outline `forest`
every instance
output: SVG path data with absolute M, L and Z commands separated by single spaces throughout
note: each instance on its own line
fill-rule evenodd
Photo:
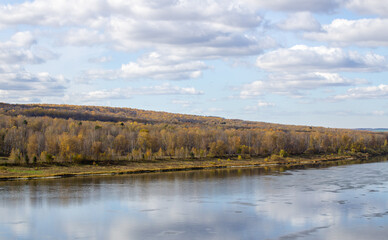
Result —
M 9 157 L 9 161 L 16 164 L 45 163 L 65 163 L 70 162 L 79 163 L 91 161 L 133 160 L 140 161 L 164 159 L 180 159 L 184 160 L 212 158 L 243 158 L 277 156 L 283 157 L 301 155 L 367 153 L 374 155 L 388 153 L 388 133 L 356 130 L 303 126 L 286 125 L 212 117 L 179 114 L 123 108 L 88 106 L 34 104 L 14 104 L 0 103 L 0 156 Z

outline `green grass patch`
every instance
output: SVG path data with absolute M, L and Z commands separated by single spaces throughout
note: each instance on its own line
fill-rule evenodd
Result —
M 15 169 L 7 169 L 8 172 L 16 173 L 20 173 L 33 174 L 33 175 L 38 174 L 42 174 L 43 172 L 44 171 L 36 170 L 31 170 Z

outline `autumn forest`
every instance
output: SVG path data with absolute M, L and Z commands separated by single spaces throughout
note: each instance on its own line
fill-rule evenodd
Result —
M 27 105 L 0 103 L 0 155 L 8 158 L 13 163 L 27 164 L 40 162 L 49 163 L 123 160 L 134 160 L 183 159 L 267 157 L 273 155 L 283 157 L 296 155 L 366 153 L 374 155 L 388 152 L 387 140 L 388 134 L 366 131 L 360 131 L 345 129 L 285 125 L 209 117 L 140 110 L 136 109 L 88 106 L 56 105 L 31 104 Z

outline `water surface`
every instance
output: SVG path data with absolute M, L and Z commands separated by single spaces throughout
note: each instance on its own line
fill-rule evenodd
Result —
M 41 180 L 4 182 L 0 182 L 0 239 L 198 239 L 356 239 L 387 239 L 388 233 L 388 162 L 372 163 L 306 170 L 292 169 L 285 171 L 272 171 L 260 168 L 233 169 L 146 174 L 108 177 L 93 177 Z

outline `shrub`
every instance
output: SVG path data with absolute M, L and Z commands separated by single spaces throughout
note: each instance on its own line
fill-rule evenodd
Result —
M 274 161 L 279 161 L 284 160 L 284 157 L 282 157 L 276 154 L 272 154 L 270 157 L 271 160 Z
M 85 161 L 87 159 L 81 154 L 75 154 L 71 156 L 71 159 L 74 163 L 79 164 Z
M 53 155 L 49 153 L 45 152 L 47 151 L 42 151 L 44 152 L 41 152 L 40 159 L 43 162 L 48 163 L 52 163 L 54 159 Z
M 279 152 L 279 156 L 283 158 L 287 157 L 288 155 L 288 154 L 285 150 L 281 149 Z
M 12 148 L 9 159 L 11 163 L 20 164 L 22 163 L 22 155 L 20 150 L 18 149 L 16 149 Z

